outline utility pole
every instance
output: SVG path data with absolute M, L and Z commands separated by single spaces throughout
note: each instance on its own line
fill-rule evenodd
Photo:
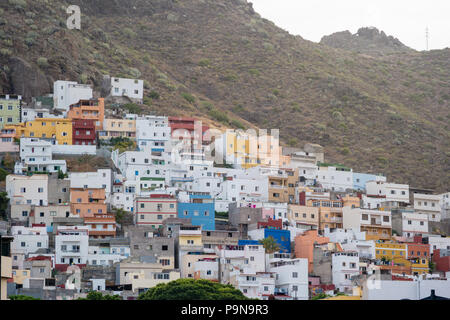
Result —
M 429 29 L 427 25 L 426 30 L 426 51 L 429 51 Z

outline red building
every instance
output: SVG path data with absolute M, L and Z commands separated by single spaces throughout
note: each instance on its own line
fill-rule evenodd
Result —
M 283 224 L 281 219 L 277 220 L 274 220 L 270 218 L 269 217 L 267 221 L 260 221 L 257 223 L 257 227 L 258 229 L 263 228 L 268 228 L 266 227 L 273 228 L 278 230 L 282 230 Z
M 433 252 L 433 261 L 436 265 L 436 270 L 442 272 L 446 272 L 450 271 L 450 250 L 446 250 L 436 249 Z
M 77 120 L 73 120 L 73 133 L 72 135 L 73 139 L 73 145 L 96 145 L 96 129 L 95 120 L 86 120 L 81 119 Z
M 429 259 L 430 257 L 430 245 L 428 244 L 423 244 L 422 241 L 421 237 L 417 238 L 416 236 L 415 239 L 414 243 L 407 243 L 407 254 L 408 258 L 422 258 Z
M 195 128 L 195 122 L 200 120 L 194 118 L 182 117 L 168 117 L 169 125 L 171 128 L 171 133 L 172 137 L 176 136 L 181 137 L 179 136 L 184 136 L 187 131 L 190 135 L 191 139 L 198 138 L 194 136 Z M 205 132 L 209 130 L 209 126 L 203 125 L 202 124 L 201 128 L 203 140 L 203 144 L 208 141 L 209 143 L 210 138 L 204 136 Z

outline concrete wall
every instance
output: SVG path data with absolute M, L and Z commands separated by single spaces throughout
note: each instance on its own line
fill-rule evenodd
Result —
M 370 286 L 371 285 L 366 282 L 363 287 L 363 300 L 400 300 L 404 299 L 417 300 L 431 296 L 431 289 L 435 290 L 435 295 L 443 297 L 450 298 L 450 280 L 426 280 L 418 282 L 416 281 L 386 281 L 382 280 Z M 369 287 L 375 287 L 370 289 Z

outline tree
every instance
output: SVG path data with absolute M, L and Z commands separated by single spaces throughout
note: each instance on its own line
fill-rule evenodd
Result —
M 190 279 L 180 279 L 166 283 L 159 284 L 139 296 L 138 300 L 249 300 L 241 291 L 236 289 L 230 285 L 225 285 L 207 280 L 202 279 L 198 280 Z
M 79 298 L 76 300 L 123 300 L 123 298 L 121 296 L 117 295 L 104 295 L 100 292 L 90 291 L 87 296 L 86 298 Z
M 277 252 L 280 250 L 280 246 L 279 245 L 272 236 L 268 236 L 270 237 L 263 239 L 259 241 L 263 246 L 265 249 L 266 253 L 270 254 L 273 253 Z
M 39 298 L 35 298 L 30 296 L 22 295 L 12 295 L 8 297 L 11 300 L 40 300 Z
M 319 300 L 324 299 L 330 297 L 330 296 L 324 293 L 320 293 L 316 295 L 311 298 L 311 300 Z
M 429 266 L 429 273 L 432 274 L 435 269 L 436 265 L 433 261 L 429 260 L 428 264 Z
M 126 211 L 120 208 L 114 210 L 114 214 L 116 219 L 116 222 L 121 225 L 132 225 L 133 223 L 133 214 Z

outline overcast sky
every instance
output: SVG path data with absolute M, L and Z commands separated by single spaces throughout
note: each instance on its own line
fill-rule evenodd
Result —
M 354 34 L 361 27 L 373 26 L 398 39 L 406 45 L 417 50 L 425 50 L 426 46 L 425 32 L 428 25 L 429 31 L 429 49 L 441 49 L 450 46 L 450 0 L 319 0 L 247 0 L 253 3 L 254 9 L 263 17 L 274 22 L 278 26 L 295 35 L 299 35 L 308 40 L 319 42 L 322 36 L 336 32 L 348 30 Z

